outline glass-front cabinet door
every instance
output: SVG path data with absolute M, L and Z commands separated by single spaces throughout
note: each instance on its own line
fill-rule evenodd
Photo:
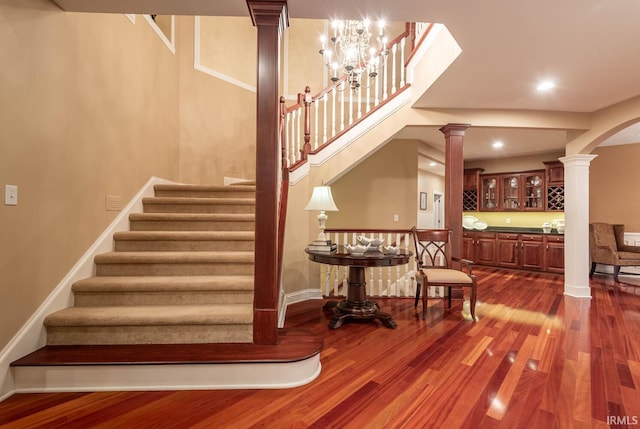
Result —
M 480 211 L 495 211 L 499 210 L 499 199 L 498 186 L 499 188 L 498 176 L 483 176 L 481 182 L 481 188 Z
M 500 176 L 502 189 L 502 209 L 506 211 L 514 211 L 521 210 L 520 185 L 520 175 L 514 174 L 516 175 L 506 175 Z
M 534 172 L 523 175 L 524 185 L 524 210 L 533 211 L 543 211 L 545 208 L 545 194 L 544 175 L 544 171 Z

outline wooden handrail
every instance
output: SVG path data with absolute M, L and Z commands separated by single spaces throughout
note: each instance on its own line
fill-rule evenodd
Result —
M 395 80 L 395 68 L 392 68 L 392 88 L 388 96 L 385 84 L 389 84 L 385 65 L 385 79 L 383 83 L 384 93 L 379 101 L 376 88 L 374 102 L 370 101 L 368 89 L 364 99 L 358 92 L 358 99 L 354 105 L 349 97 L 348 123 L 345 124 L 346 114 L 343 107 L 344 99 L 340 101 L 340 113 L 341 117 L 340 130 L 337 130 L 337 123 L 331 122 L 331 132 L 327 126 L 327 110 L 325 105 L 323 118 L 324 124 L 324 129 L 317 125 L 319 110 L 315 111 L 316 122 L 315 137 L 312 146 L 311 141 L 312 130 L 311 125 L 311 106 L 320 100 L 328 104 L 330 94 L 348 89 L 340 89 L 348 79 L 347 73 L 343 75 L 313 96 L 310 96 L 310 87 L 306 87 L 304 93 L 299 93 L 295 104 L 285 108 L 285 134 L 290 122 L 295 137 L 290 141 L 291 147 L 287 147 L 289 158 L 289 170 L 294 171 L 306 162 L 310 154 L 316 154 L 338 139 L 356 125 L 408 88 L 411 84 L 404 82 L 404 70 L 420 45 L 433 27 L 431 22 L 419 27 L 425 29 L 416 42 L 417 23 L 405 23 L 405 30 L 386 45 L 386 49 L 393 50 L 396 59 L 394 46 L 404 47 L 407 40 L 410 50 L 406 61 L 403 53 L 400 64 L 402 71 L 399 81 Z M 333 116 L 339 107 L 335 105 L 336 95 L 331 100 L 333 104 L 331 112 Z M 364 101 L 367 111 L 359 111 Z M 351 109 L 357 106 L 358 110 L 357 115 Z M 321 129 L 323 138 L 318 138 Z M 397 52 L 404 52 L 403 48 Z

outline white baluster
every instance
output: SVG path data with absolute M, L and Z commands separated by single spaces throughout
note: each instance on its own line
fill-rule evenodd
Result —
M 403 88 L 405 85 L 405 49 L 406 37 L 403 37 L 400 43 L 401 60 L 400 63 L 401 64 L 400 69 L 400 75 L 401 73 L 400 82 L 400 88 Z
M 322 99 L 323 103 L 322 102 L 323 110 L 323 123 L 322 140 L 322 144 L 326 143 L 327 139 L 327 95 L 323 95 Z
M 370 98 L 371 82 L 371 78 L 369 77 L 367 78 L 366 97 L 366 101 L 365 99 L 366 106 L 365 111 L 368 112 L 370 111 Z M 375 79 L 374 82 L 375 84 Z
M 336 134 L 336 100 L 337 92 L 335 87 L 334 87 L 331 92 L 332 98 L 332 119 L 331 123 L 332 127 L 332 130 L 330 138 L 333 138 Z
M 382 88 L 383 92 L 382 99 L 383 101 L 387 99 L 388 95 L 388 89 L 387 91 L 388 83 L 388 61 L 385 61 L 383 65 L 383 76 L 384 76 L 382 84 L 383 86 Z
M 314 118 L 314 139 L 313 144 L 312 146 L 313 150 L 317 149 L 319 145 L 319 126 L 318 128 L 319 120 L 319 110 L 317 104 L 317 99 L 316 101 L 312 103 L 310 107 L 313 108 Z
M 296 145 L 295 149 L 296 159 L 297 161 L 301 159 L 300 151 L 302 146 L 301 140 L 302 130 L 301 132 L 302 110 L 300 109 L 297 110 L 296 121 Z
M 375 87 L 374 90 L 374 107 L 378 105 L 379 103 L 379 96 L 380 78 L 380 74 L 378 74 L 378 75 L 374 82 Z
M 349 98 L 348 105 L 349 115 L 348 124 L 350 127 L 353 123 L 353 95 L 354 91 L 350 89 L 349 90 Z
M 357 99 L 357 118 L 360 119 L 362 115 L 362 86 L 359 86 L 357 92 L 358 90 Z
M 343 131 L 345 128 L 345 101 L 344 92 L 346 89 L 346 80 L 343 80 L 340 85 L 340 86 L 345 87 L 340 91 L 342 91 L 340 95 L 340 131 Z
M 397 44 L 392 45 L 392 55 L 393 59 L 392 70 L 392 89 L 391 93 L 393 94 L 397 91 L 396 84 L 396 71 L 397 63 L 396 65 L 397 55 Z

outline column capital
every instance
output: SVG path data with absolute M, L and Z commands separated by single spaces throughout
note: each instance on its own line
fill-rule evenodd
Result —
M 254 26 L 279 26 L 282 33 L 289 25 L 287 0 L 283 0 L 279 1 L 275 0 L 247 0 L 247 5 L 249 9 L 250 15 Z
M 597 157 L 597 155 L 583 154 L 575 154 L 571 155 L 567 155 L 558 159 L 566 166 L 589 166 L 592 160 Z
M 458 124 L 450 123 L 438 129 L 447 137 L 450 136 L 464 136 L 466 129 L 470 127 L 470 124 Z

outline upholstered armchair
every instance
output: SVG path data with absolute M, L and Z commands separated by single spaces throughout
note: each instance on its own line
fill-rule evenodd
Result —
M 590 278 L 593 274 L 597 264 L 608 265 L 613 266 L 615 282 L 619 282 L 618 277 L 621 267 L 628 266 L 640 266 L 640 246 L 632 246 L 624 244 L 624 225 L 615 225 L 604 223 L 591 223 L 589 227 L 590 251 L 591 263 Z

